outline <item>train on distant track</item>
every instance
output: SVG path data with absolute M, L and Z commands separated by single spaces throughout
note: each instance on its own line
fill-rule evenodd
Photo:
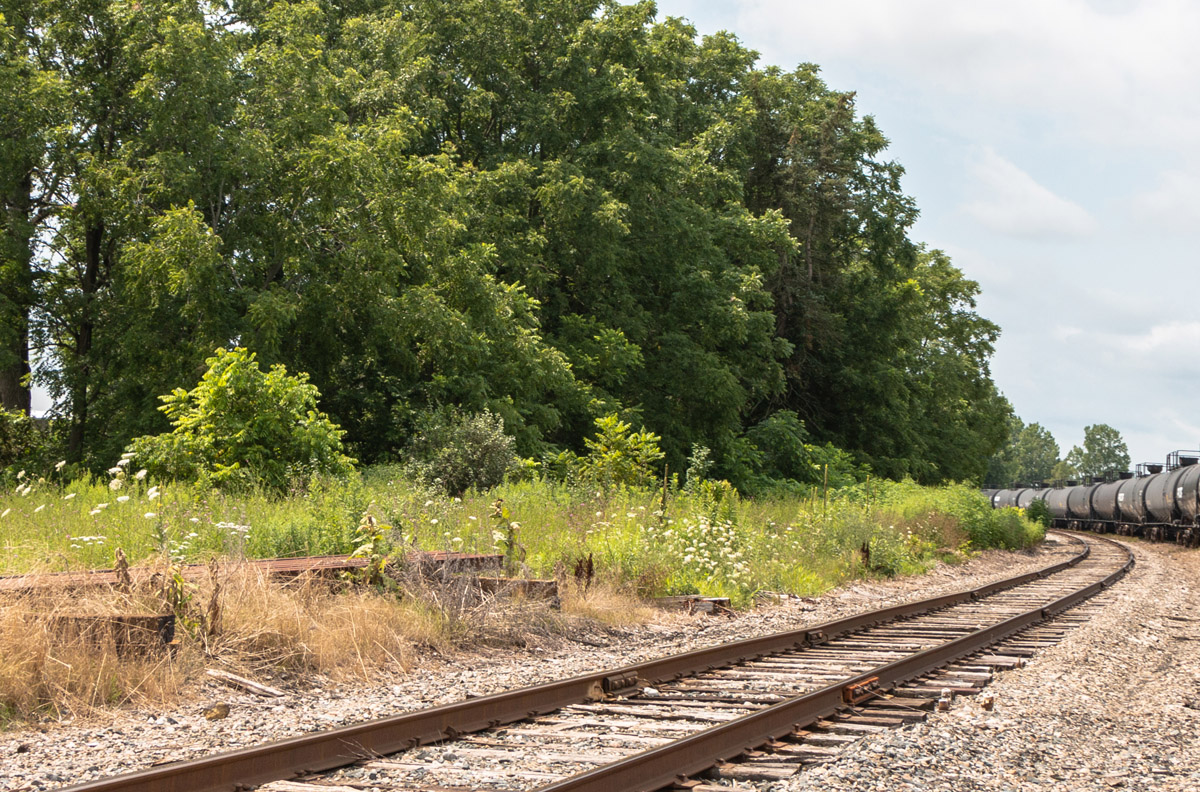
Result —
M 1139 465 L 1136 472 L 1115 474 L 1084 483 L 1068 482 L 1061 486 L 1029 486 L 983 491 L 991 500 L 993 508 L 1015 507 L 1025 509 L 1036 501 L 1045 501 L 1054 527 L 1142 537 L 1158 541 L 1172 541 L 1190 547 L 1200 546 L 1200 452 L 1177 451 L 1168 456 L 1164 465 Z

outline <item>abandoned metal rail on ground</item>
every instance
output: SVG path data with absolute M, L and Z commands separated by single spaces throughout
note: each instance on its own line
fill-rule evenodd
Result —
M 1132 553 L 1112 540 L 1058 533 L 1056 539 L 1079 547 L 1071 557 L 1038 571 L 970 590 L 871 612 L 806 629 L 736 642 L 544 685 L 502 693 L 69 787 L 70 792 L 238 792 L 264 784 L 275 790 L 539 789 L 545 792 L 658 789 L 674 785 L 703 786 L 685 778 L 713 769 L 726 779 L 782 777 L 822 758 L 848 737 L 920 717 L 917 712 L 948 691 L 977 692 L 994 668 L 1011 668 L 1085 618 L 1060 615 L 1112 584 L 1133 566 Z M 508 768 L 488 771 L 379 757 L 457 739 L 453 752 L 499 763 L 507 750 Z M 316 773 L 359 764 L 372 769 L 371 781 L 330 779 L 308 784 Z M 512 759 L 542 755 L 537 771 L 512 770 Z M 735 757 L 749 757 L 747 773 L 726 762 Z M 606 749 L 580 748 L 590 736 Z M 486 738 L 471 736 L 492 729 Z

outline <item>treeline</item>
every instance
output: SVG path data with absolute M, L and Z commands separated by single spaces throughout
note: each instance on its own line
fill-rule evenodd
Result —
M 1069 452 L 1060 458 L 1060 449 L 1053 435 L 1038 423 L 1024 424 L 1020 418 L 1013 416 L 1009 418 L 1009 439 L 989 462 L 983 485 L 990 488 L 1004 488 L 1015 485 L 1026 486 L 1117 474 L 1131 470 L 1131 458 L 1126 444 L 1120 432 L 1107 424 L 1096 424 L 1085 427 L 1083 446 L 1073 446 Z
M 6 0 L 0 30 L 0 393 L 4 408 L 28 410 L 30 376 L 54 397 L 70 459 L 105 468 L 133 438 L 167 429 L 158 396 L 195 384 L 216 347 L 247 346 L 262 362 L 308 373 L 322 395 L 321 408 L 344 427 L 350 453 L 364 463 L 395 458 L 430 416 L 491 411 L 527 457 L 582 447 L 597 418 L 612 413 L 659 434 L 667 465 L 680 472 L 695 450 L 710 449 L 716 472 L 742 486 L 778 479 L 813 480 L 815 449 L 844 449 L 879 475 L 932 480 L 980 478 L 1007 434 L 1009 409 L 989 378 L 988 361 L 999 328 L 973 311 L 978 288 L 943 255 L 908 238 L 917 209 L 900 188 L 901 166 L 882 157 L 887 141 L 870 118 L 856 115 L 853 95 L 828 89 L 810 64 L 791 71 L 755 67 L 756 56 L 726 33 L 702 37 L 682 19 L 657 20 L 655 5 L 555 0 L 352 0 L 348 2 Z

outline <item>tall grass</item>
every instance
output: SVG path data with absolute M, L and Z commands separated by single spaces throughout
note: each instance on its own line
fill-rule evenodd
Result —
M 526 575 L 550 577 L 590 556 L 600 578 L 612 586 L 644 596 L 689 593 L 730 597 L 743 604 L 763 589 L 811 596 L 852 577 L 919 573 L 940 558 L 951 560 L 986 547 L 1020 548 L 1040 540 L 1042 530 L 1015 510 L 994 511 L 980 494 L 968 486 L 922 487 L 912 483 L 877 482 L 831 493 L 744 500 L 722 483 L 706 483 L 695 490 L 581 489 L 538 480 L 513 483 L 452 499 L 409 481 L 396 468 L 380 467 L 348 480 L 320 479 L 283 497 L 263 491 L 228 493 L 130 480 L 114 491 L 104 480 L 78 480 L 63 486 L 44 483 L 0 496 L 0 572 L 79 570 L 112 565 L 114 548 L 121 547 L 134 563 L 156 559 L 197 562 L 212 557 L 265 557 L 348 553 L 354 549 L 356 528 L 367 511 L 388 527 L 392 547 L 489 553 L 503 552 L 510 535 L 516 539 L 512 555 Z

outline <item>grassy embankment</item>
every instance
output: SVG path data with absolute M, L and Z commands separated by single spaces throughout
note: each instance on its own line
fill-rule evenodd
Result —
M 217 560 L 220 588 L 214 608 L 213 581 L 175 587 L 164 600 L 162 589 L 0 601 L 0 721 L 168 697 L 216 656 L 238 668 L 367 675 L 381 666 L 406 667 L 419 646 L 447 647 L 518 641 L 521 630 L 555 630 L 577 615 L 620 620 L 634 598 L 687 593 L 728 597 L 744 608 L 760 590 L 814 596 L 848 579 L 921 573 L 939 560 L 955 561 L 981 548 L 1020 548 L 1041 539 L 1041 531 L 1013 511 L 995 512 L 969 487 L 925 488 L 881 481 L 821 497 L 742 500 L 722 485 L 703 485 L 698 492 L 668 492 L 654 491 L 582 491 L 544 482 L 515 483 L 458 498 L 441 496 L 406 482 L 396 471 L 380 467 L 349 481 L 323 481 L 283 499 L 263 493 L 226 494 L 124 479 L 117 490 L 110 481 L 34 482 L 0 495 L 0 575 L 111 567 L 117 547 L 136 565 L 158 565 L 170 575 L 171 564 Z M 430 586 L 409 579 L 398 592 L 360 588 L 335 593 L 324 583 L 284 587 L 237 566 L 237 559 L 352 552 L 364 513 L 391 529 L 377 548 L 505 552 L 510 541 L 522 575 L 559 578 L 580 559 L 591 555 L 597 576 L 588 592 L 567 590 L 562 612 L 482 601 L 453 580 Z M 47 612 L 154 612 L 169 607 L 179 613 L 182 648 L 173 659 L 122 660 L 86 646 L 56 644 Z

